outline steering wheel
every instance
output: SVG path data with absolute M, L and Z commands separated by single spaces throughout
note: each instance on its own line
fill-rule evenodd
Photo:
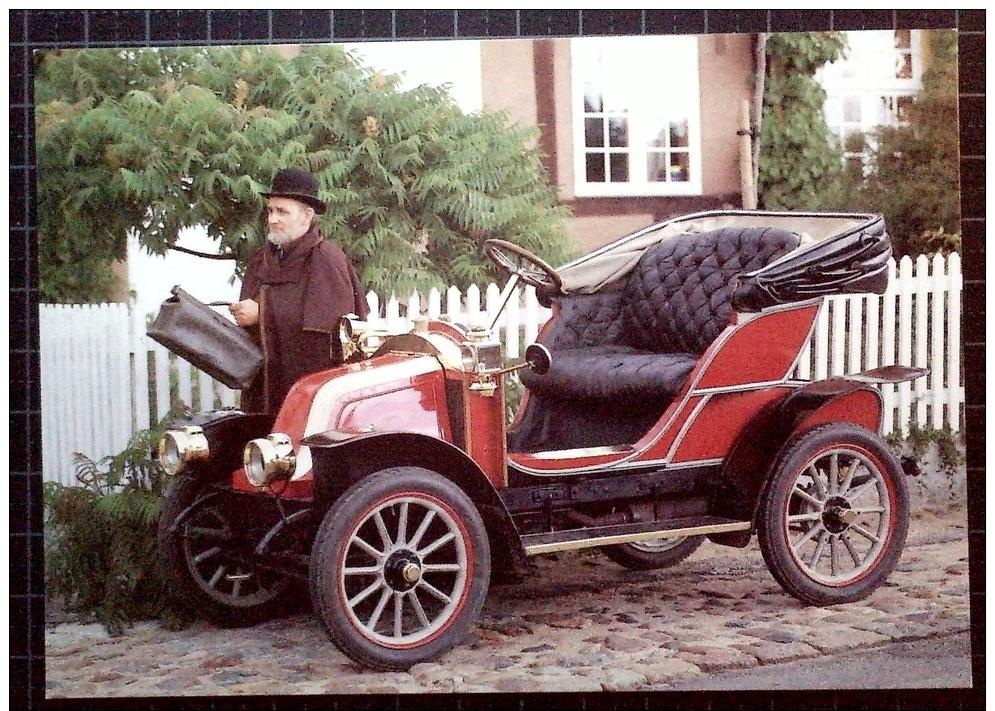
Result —
M 520 246 L 500 239 L 488 239 L 483 244 L 482 250 L 499 268 L 511 275 L 516 275 L 525 283 L 538 289 L 558 293 L 561 289 L 562 282 L 559 276 L 551 266 L 539 257 Z

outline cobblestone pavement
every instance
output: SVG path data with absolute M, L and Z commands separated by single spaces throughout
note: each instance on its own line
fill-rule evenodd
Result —
M 140 623 L 119 637 L 109 638 L 100 625 L 54 624 L 46 632 L 46 696 L 65 697 L 445 692 L 600 691 L 665 689 L 674 683 L 730 670 L 845 653 L 901 641 L 935 637 L 969 629 L 967 544 L 963 513 L 914 521 L 900 565 L 885 585 L 863 602 L 827 608 L 805 607 L 783 592 L 767 571 L 755 541 L 743 551 L 706 544 L 684 563 L 667 571 L 635 572 L 618 567 L 595 550 L 541 557 L 526 583 L 492 587 L 482 615 L 469 639 L 437 662 L 420 664 L 405 673 L 374 673 L 351 663 L 329 641 L 310 612 L 240 630 L 222 630 L 201 622 L 178 632 L 164 630 L 156 623 Z

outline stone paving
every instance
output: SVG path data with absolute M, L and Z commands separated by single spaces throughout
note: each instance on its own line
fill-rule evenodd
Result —
M 613 564 L 595 550 L 540 556 L 526 583 L 491 587 L 481 619 L 468 639 L 437 662 L 420 664 L 403 673 L 374 673 L 352 663 L 330 643 L 310 612 L 240 630 L 222 630 L 201 622 L 175 633 L 152 623 L 137 624 L 119 637 L 109 637 L 99 624 L 55 624 L 46 633 L 46 688 L 48 697 L 311 694 L 440 692 L 625 691 L 664 689 L 675 682 L 726 671 L 842 653 L 902 641 L 940 636 L 969 629 L 967 542 L 963 513 L 914 521 L 900 565 L 884 586 L 862 602 L 827 608 L 804 607 L 780 588 L 766 569 L 755 541 L 743 551 L 706 544 L 681 565 L 666 571 L 632 572 Z

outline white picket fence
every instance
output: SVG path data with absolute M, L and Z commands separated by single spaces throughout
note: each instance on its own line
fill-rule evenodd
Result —
M 71 305 L 42 304 L 40 310 L 43 471 L 45 480 L 73 483 L 72 452 L 80 451 L 95 459 L 123 450 L 133 432 L 147 427 L 181 403 L 197 410 L 236 406 L 239 395 L 145 337 L 145 317 L 125 304 Z M 813 337 L 797 366 L 796 377 L 814 380 L 896 363 L 930 368 L 930 375 L 913 383 L 882 387 L 885 405 L 883 432 L 907 431 L 911 417 L 922 425 L 960 430 L 964 397 L 960 363 L 961 272 L 959 255 L 947 257 L 902 259 L 897 271 L 892 261 L 889 288 L 884 295 L 832 297 L 818 318 Z M 403 302 L 391 296 L 383 305 L 375 292 L 367 295 L 372 317 L 391 327 L 408 327 L 417 316 L 443 317 L 462 323 L 487 324 L 499 304 L 500 286 L 491 283 L 482 291 L 474 284 L 463 294 L 455 287 L 413 295 Z M 550 316 L 550 310 L 541 306 L 532 287 L 518 288 L 496 325 L 507 357 L 518 357 Z

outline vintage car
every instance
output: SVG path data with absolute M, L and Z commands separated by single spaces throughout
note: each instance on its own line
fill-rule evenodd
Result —
M 501 307 L 519 282 L 534 286 L 553 313 L 522 363 L 504 367 L 493 324 L 466 327 L 440 320 L 420 320 L 406 333 L 388 333 L 346 317 L 339 334 L 344 364 L 303 378 L 292 387 L 276 417 L 230 410 L 206 412 L 176 424 L 159 443 L 159 459 L 175 478 L 161 514 L 159 542 L 162 559 L 188 603 L 219 624 L 248 624 L 287 609 L 307 594 L 334 644 L 353 660 L 378 670 L 401 669 L 435 658 L 460 641 L 479 615 L 493 573 L 508 577 L 528 567 L 528 556 L 598 546 L 611 560 L 633 569 L 659 569 L 683 560 L 706 538 L 720 545 L 745 547 L 755 533 L 769 570 L 788 593 L 812 606 L 844 603 L 866 597 L 890 575 L 901 553 L 910 516 L 905 471 L 881 439 L 882 401 L 876 385 L 921 377 L 925 371 L 894 365 L 811 383 L 791 377 L 827 295 L 884 291 L 891 248 L 881 216 L 727 211 L 700 213 L 664 221 L 614 242 L 556 270 L 515 244 L 490 239 L 483 249 L 510 276 Z M 504 374 L 519 368 L 526 391 L 512 426 L 504 427 Z

